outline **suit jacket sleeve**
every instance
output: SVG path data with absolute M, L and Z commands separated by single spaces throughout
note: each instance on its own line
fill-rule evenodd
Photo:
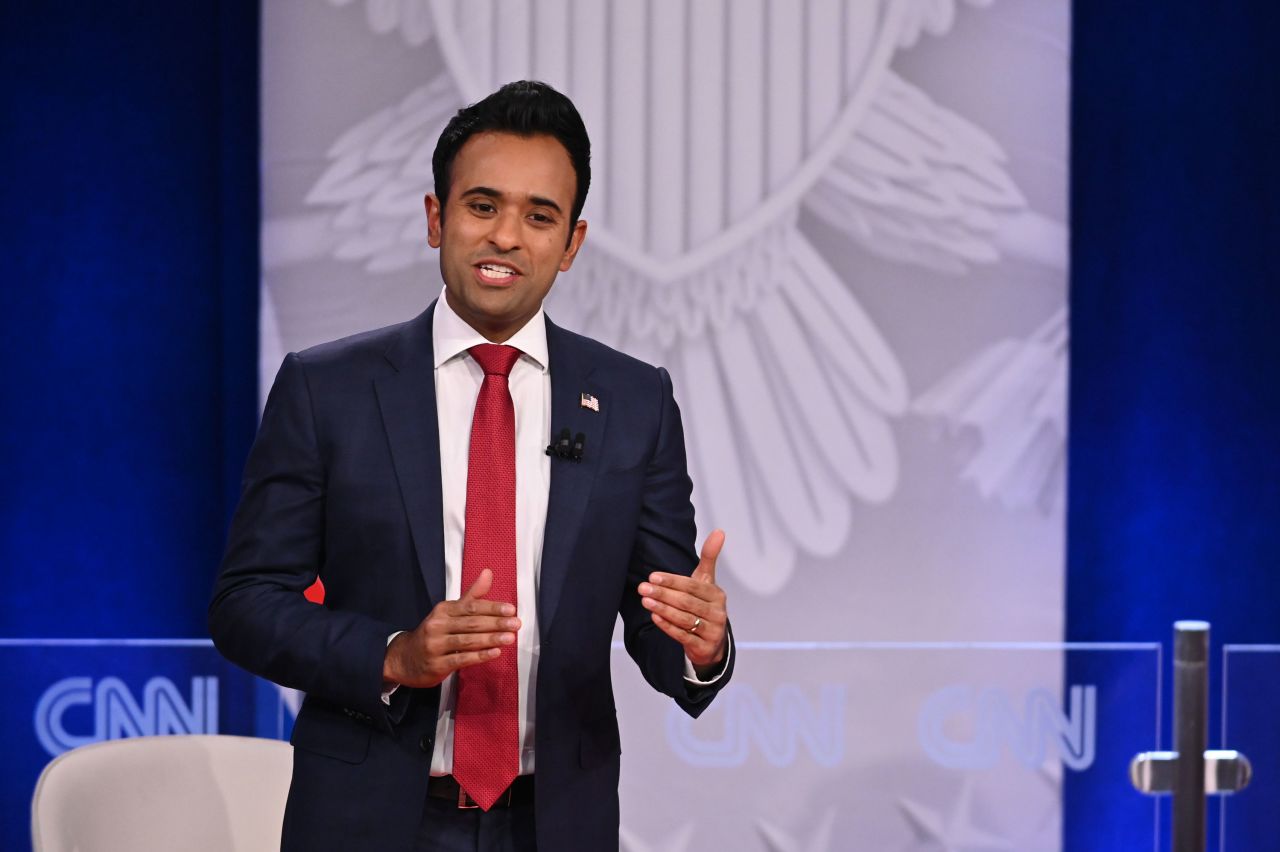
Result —
M 228 544 L 209 610 L 209 631 L 220 653 L 243 668 L 285 686 L 296 688 L 345 708 L 349 714 L 386 728 L 388 724 L 386 708 L 381 701 L 381 675 L 387 637 L 398 628 L 356 612 L 334 611 L 306 601 L 302 593 L 317 577 L 324 562 L 326 473 L 303 358 L 291 353 L 283 364 L 269 396 L 260 428 L 246 465 L 240 502 L 232 523 Z
M 669 375 L 665 369 L 657 368 L 661 415 L 653 452 L 646 469 L 642 507 L 624 595 L 620 609 L 624 624 L 624 645 L 652 687 L 675 698 L 678 705 L 696 718 L 729 679 L 735 655 L 731 655 L 723 675 L 713 684 L 702 685 L 692 684 L 683 678 L 685 657 L 682 646 L 654 625 L 649 612 L 643 606 L 636 587 L 654 570 L 690 575 L 699 563 L 695 547 L 696 528 L 691 500 L 692 483 L 688 475 L 683 430 Z

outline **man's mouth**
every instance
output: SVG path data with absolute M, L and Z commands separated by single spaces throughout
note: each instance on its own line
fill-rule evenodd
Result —
M 479 272 L 480 276 L 486 280 L 498 283 L 509 281 L 519 275 L 518 270 L 505 265 L 489 263 L 477 264 L 476 268 Z

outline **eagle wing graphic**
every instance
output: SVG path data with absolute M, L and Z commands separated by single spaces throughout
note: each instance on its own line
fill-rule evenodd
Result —
M 723 563 L 734 576 L 757 594 L 776 594 L 790 579 L 799 555 L 831 556 L 845 546 L 855 506 L 888 500 L 896 491 L 900 462 L 892 422 L 911 410 L 907 379 L 891 346 L 857 298 L 849 273 L 837 271 L 797 226 L 802 209 L 837 227 L 873 253 L 954 274 L 1001 258 L 1003 225 L 1031 215 L 1026 201 L 1008 174 L 1000 146 L 974 124 L 933 104 L 928 97 L 887 68 L 862 70 L 873 92 L 826 167 L 751 237 L 694 268 L 659 276 L 607 240 L 588 240 L 572 272 L 559 278 L 547 308 L 559 321 L 672 371 L 685 416 L 688 448 L 701 520 L 733 531 L 734 542 Z M 421 194 L 431 186 L 430 157 L 440 130 L 466 98 L 447 71 L 356 124 L 329 147 L 329 165 L 305 199 L 314 214 L 265 224 L 286 247 L 264 257 L 266 266 L 326 255 L 363 265 L 371 272 L 399 271 L 430 258 L 422 222 Z M 911 0 L 885 3 L 899 50 L 915 44 L 922 33 L 946 33 L 956 13 L 954 0 Z M 365 0 L 370 24 L 379 32 L 398 31 L 410 43 L 427 29 L 405 24 L 431 5 L 429 0 Z M 916 412 L 960 423 L 972 415 L 949 394 L 937 388 L 917 401 Z M 1018 481 L 1018 493 L 1036 492 L 1008 470 L 996 476 L 985 461 L 966 474 L 986 495 Z M 1019 383 L 1009 378 L 1024 362 L 1004 348 L 986 360 L 1012 359 L 1004 374 L 985 363 L 972 382 L 1002 375 L 988 393 L 999 396 Z

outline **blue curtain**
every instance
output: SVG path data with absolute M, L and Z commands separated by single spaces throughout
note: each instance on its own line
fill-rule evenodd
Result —
M 1280 7 L 1262 0 L 1213 5 L 1196 0 L 1151 0 L 1137 4 L 1076 0 L 1073 25 L 1070 453 L 1068 527 L 1068 639 L 1170 641 L 1173 620 L 1198 617 L 1213 622 L 1213 710 L 1216 714 L 1221 643 L 1280 641 L 1280 300 L 1280 74 L 1274 52 Z M 1109 829 L 1089 807 L 1091 792 L 1068 780 L 1065 822 L 1069 850 L 1104 850 Z M 1217 718 L 1209 726 L 1211 745 L 1216 745 Z
M 256 2 L 94 3 L 46 0 L 4 4 L 0 13 L 0 151 L 6 177 L 0 182 L 0 255 L 5 259 L 0 307 L 4 418 L 0 451 L 0 559 L 6 583 L 0 598 L 0 635 L 49 637 L 202 636 L 208 594 L 256 415 L 258 171 L 258 15 Z

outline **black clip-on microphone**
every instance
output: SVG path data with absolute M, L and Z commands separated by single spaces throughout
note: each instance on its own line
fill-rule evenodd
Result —
M 571 446 L 570 429 L 562 429 L 557 440 L 547 446 L 546 451 L 546 455 L 561 458 L 565 458 L 569 457 L 571 450 Z
M 547 455 L 578 462 L 582 461 L 586 434 L 581 432 L 571 439 L 571 431 L 566 428 L 561 430 L 560 434 L 554 442 L 548 445 L 545 451 Z

